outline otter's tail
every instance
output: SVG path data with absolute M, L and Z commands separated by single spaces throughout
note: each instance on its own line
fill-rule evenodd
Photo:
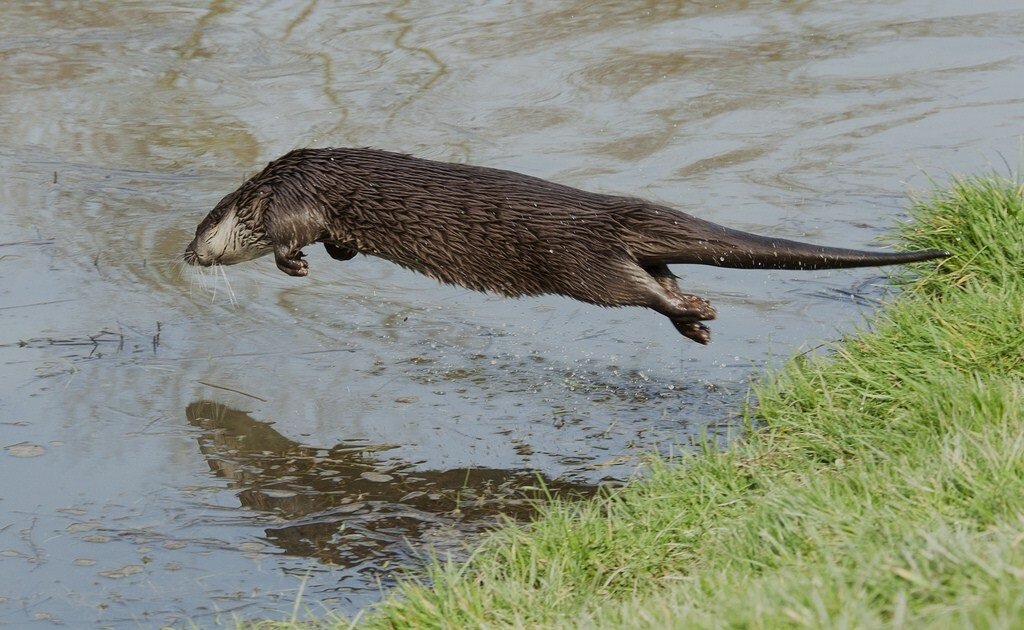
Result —
M 791 240 L 765 237 L 725 227 L 697 219 L 698 224 L 691 227 L 683 242 L 676 243 L 670 250 L 643 257 L 645 262 L 679 264 L 699 264 L 742 269 L 782 269 L 799 270 L 832 269 L 911 263 L 947 257 L 952 254 L 942 250 L 930 250 L 899 252 L 876 252 L 820 246 Z

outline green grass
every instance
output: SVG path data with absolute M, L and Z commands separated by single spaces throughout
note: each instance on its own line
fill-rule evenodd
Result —
M 956 255 L 938 266 L 925 264 L 895 278 L 901 294 L 860 331 L 838 343 L 827 356 L 795 359 L 754 387 L 758 406 L 748 412 L 757 429 L 724 451 L 708 446 L 702 453 L 653 463 L 650 476 L 600 499 L 580 503 L 552 502 L 532 526 L 508 526 L 494 533 L 465 563 L 437 563 L 422 581 L 409 581 L 359 622 L 366 627 L 850 627 L 1024 627 L 1024 186 L 1002 179 L 963 180 L 911 208 L 912 220 L 897 237 L 908 248 L 947 248 Z

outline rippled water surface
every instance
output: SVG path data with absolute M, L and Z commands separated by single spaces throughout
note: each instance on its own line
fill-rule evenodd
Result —
M 289 616 L 300 585 L 305 607 L 354 613 L 377 599 L 399 569 L 420 565 L 425 547 L 457 551 L 500 514 L 526 518 L 537 482 L 574 497 L 633 475 L 645 453 L 685 448 L 700 431 L 727 436 L 746 395 L 748 379 L 772 361 L 850 330 L 885 290 L 878 270 L 801 273 L 678 268 L 684 288 L 709 297 L 719 309 L 712 345 L 703 348 L 680 337 L 662 316 L 639 309 L 604 310 L 559 298 L 507 300 L 445 286 L 369 257 L 340 263 L 310 247 L 311 277 L 287 278 L 267 259 L 204 275 L 181 269 L 180 255 L 200 218 L 226 193 L 272 158 L 298 146 L 370 146 L 517 170 L 586 189 L 647 197 L 740 229 L 843 246 L 868 247 L 900 216 L 907 191 L 953 172 L 1005 171 L 1019 161 L 1024 123 L 1024 10 L 1018 1 L 819 1 L 419 3 L 221 2 L 208 3 L 6 2 L 0 26 L 0 586 L 0 624 L 150 626 Z

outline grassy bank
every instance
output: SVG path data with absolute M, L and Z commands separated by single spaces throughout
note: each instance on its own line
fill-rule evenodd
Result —
M 759 428 L 724 452 L 712 450 L 654 466 L 652 475 L 604 499 L 580 503 L 553 503 L 532 527 L 510 527 L 494 534 L 466 563 L 435 566 L 429 576 L 430 587 L 409 583 L 360 622 L 368 627 L 626 626 L 630 627 L 939 626 L 1024 627 L 1024 186 L 1004 180 L 970 180 L 913 206 L 913 220 L 899 237 L 907 247 L 940 247 L 956 253 L 937 270 L 922 264 L 923 277 L 899 276 L 902 294 L 862 331 L 840 342 L 825 358 L 795 359 L 756 387 L 757 408 L 750 412 Z

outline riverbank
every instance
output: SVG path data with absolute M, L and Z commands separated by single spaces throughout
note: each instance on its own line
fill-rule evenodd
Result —
M 946 248 L 955 256 L 939 265 L 924 264 L 893 279 L 902 292 L 864 327 L 821 356 L 795 358 L 753 388 L 758 405 L 748 412 L 754 431 L 724 452 L 713 448 L 669 462 L 654 462 L 650 476 L 597 501 L 552 503 L 532 526 L 499 529 L 465 563 L 435 565 L 425 586 L 411 581 L 360 621 L 365 627 L 607 627 L 954 626 L 1011 627 L 1024 623 L 1024 186 L 996 178 L 954 182 L 948 190 L 912 205 L 912 221 L 897 236 L 907 248 Z

